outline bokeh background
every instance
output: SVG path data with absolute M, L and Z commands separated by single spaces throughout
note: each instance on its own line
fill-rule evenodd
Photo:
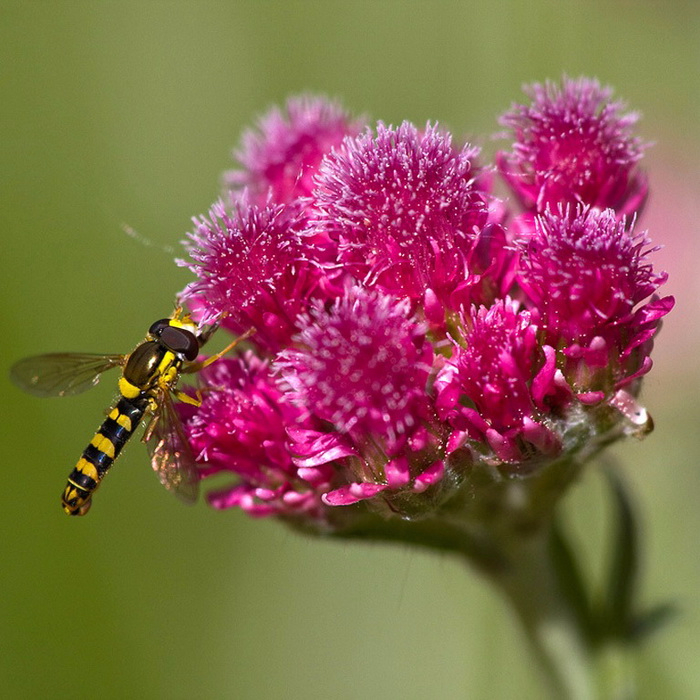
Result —
M 677 294 L 678 304 L 662 331 L 644 394 L 658 428 L 647 440 L 618 447 L 645 529 L 643 597 L 646 602 L 675 601 L 680 612 L 675 622 L 639 652 L 641 698 L 700 698 L 700 571 L 699 321 L 700 5 L 695 2 L 628 0 L 445 2 L 152 2 L 7 2 L 0 3 L 0 214 L 2 317 L 0 455 L 3 494 L 0 515 L 0 687 L 7 698 L 484 698 L 540 698 L 540 682 L 519 630 L 496 594 L 476 575 L 451 558 L 404 548 L 305 540 L 272 521 L 252 521 L 240 513 L 184 507 L 159 486 L 138 443 L 126 449 L 87 519 L 67 519 L 57 503 L 64 480 L 113 396 L 112 379 L 78 398 L 42 401 L 23 395 L 7 382 L 7 366 L 23 355 L 52 351 L 128 352 L 153 320 L 169 313 L 175 293 L 190 277 L 171 260 L 194 215 L 207 211 L 242 130 L 270 106 L 297 92 L 312 91 L 340 98 L 352 111 L 390 122 L 436 120 L 492 153 L 496 116 L 521 97 L 521 84 L 567 74 L 596 76 L 643 114 L 641 135 L 655 144 L 645 159 L 653 194 L 642 224 L 662 246 L 655 263 L 671 273 L 665 292 Z M 593 466 L 564 504 L 570 532 L 588 556 L 594 580 L 606 548 L 603 533 L 609 507 L 601 479 Z M 133 227 L 150 246 L 124 235 L 123 224 Z

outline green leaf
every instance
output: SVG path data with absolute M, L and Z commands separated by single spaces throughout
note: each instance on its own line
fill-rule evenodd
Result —
M 605 473 L 611 488 L 616 519 L 616 529 L 609 568 L 607 585 L 605 589 L 599 611 L 600 629 L 604 637 L 629 640 L 634 626 L 634 613 L 639 564 L 639 543 L 638 526 L 628 490 L 617 469 L 607 468 Z
M 633 622 L 630 636 L 636 642 L 641 642 L 645 640 L 662 627 L 669 623 L 671 619 L 677 616 L 679 611 L 676 605 L 672 603 L 662 603 L 636 616 Z

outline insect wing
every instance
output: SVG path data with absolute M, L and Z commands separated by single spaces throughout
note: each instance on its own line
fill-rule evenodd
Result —
M 13 365 L 10 371 L 11 380 L 22 390 L 39 397 L 60 397 L 78 394 L 89 389 L 98 383 L 101 374 L 108 370 L 125 364 L 127 355 L 107 355 L 72 353 L 54 353 L 24 358 Z
M 159 404 L 159 408 L 153 419 L 153 427 L 147 426 L 147 447 L 151 456 L 151 463 L 161 482 L 167 489 L 172 491 L 182 500 L 187 503 L 194 503 L 197 499 L 199 487 L 199 476 L 196 466 L 195 459 L 169 392 L 163 391 Z

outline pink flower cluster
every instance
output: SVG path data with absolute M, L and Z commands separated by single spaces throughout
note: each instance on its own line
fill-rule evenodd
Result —
M 515 142 L 495 157 L 495 169 L 479 161 L 479 151 L 434 124 L 368 125 L 353 119 L 337 104 L 318 98 L 290 99 L 284 111 L 274 110 L 246 135 L 237 157 L 243 169 L 226 174 L 224 195 L 190 233 L 188 266 L 197 277 L 181 295 L 203 324 L 215 321 L 237 335 L 254 328 L 246 354 L 216 362 L 200 373 L 202 407 L 183 407 L 184 424 L 204 477 L 230 475 L 234 482 L 208 496 L 215 508 L 238 506 L 252 514 L 304 518 L 323 525 L 337 507 L 357 504 L 390 515 L 419 518 L 449 498 L 475 468 L 499 469 L 505 477 L 524 477 L 544 462 L 582 449 L 586 440 L 626 422 L 639 425 L 638 390 L 641 376 L 649 370 L 652 339 L 674 300 L 655 296 L 666 276 L 652 271 L 648 240 L 633 226 L 647 196 L 646 180 L 637 167 L 644 147 L 631 131 L 636 119 L 594 80 L 568 80 L 529 88 L 530 105 L 516 105 L 501 119 Z M 492 191 L 495 170 L 510 190 L 510 200 L 500 201 Z

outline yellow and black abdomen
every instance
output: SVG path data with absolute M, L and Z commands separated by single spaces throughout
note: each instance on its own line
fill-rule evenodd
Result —
M 150 398 L 145 393 L 132 398 L 122 396 L 98 430 L 90 443 L 83 452 L 81 457 L 68 479 L 62 498 L 62 503 L 65 513 L 72 515 L 84 515 L 90 508 L 92 495 L 128 440 L 139 425 L 149 405 Z

